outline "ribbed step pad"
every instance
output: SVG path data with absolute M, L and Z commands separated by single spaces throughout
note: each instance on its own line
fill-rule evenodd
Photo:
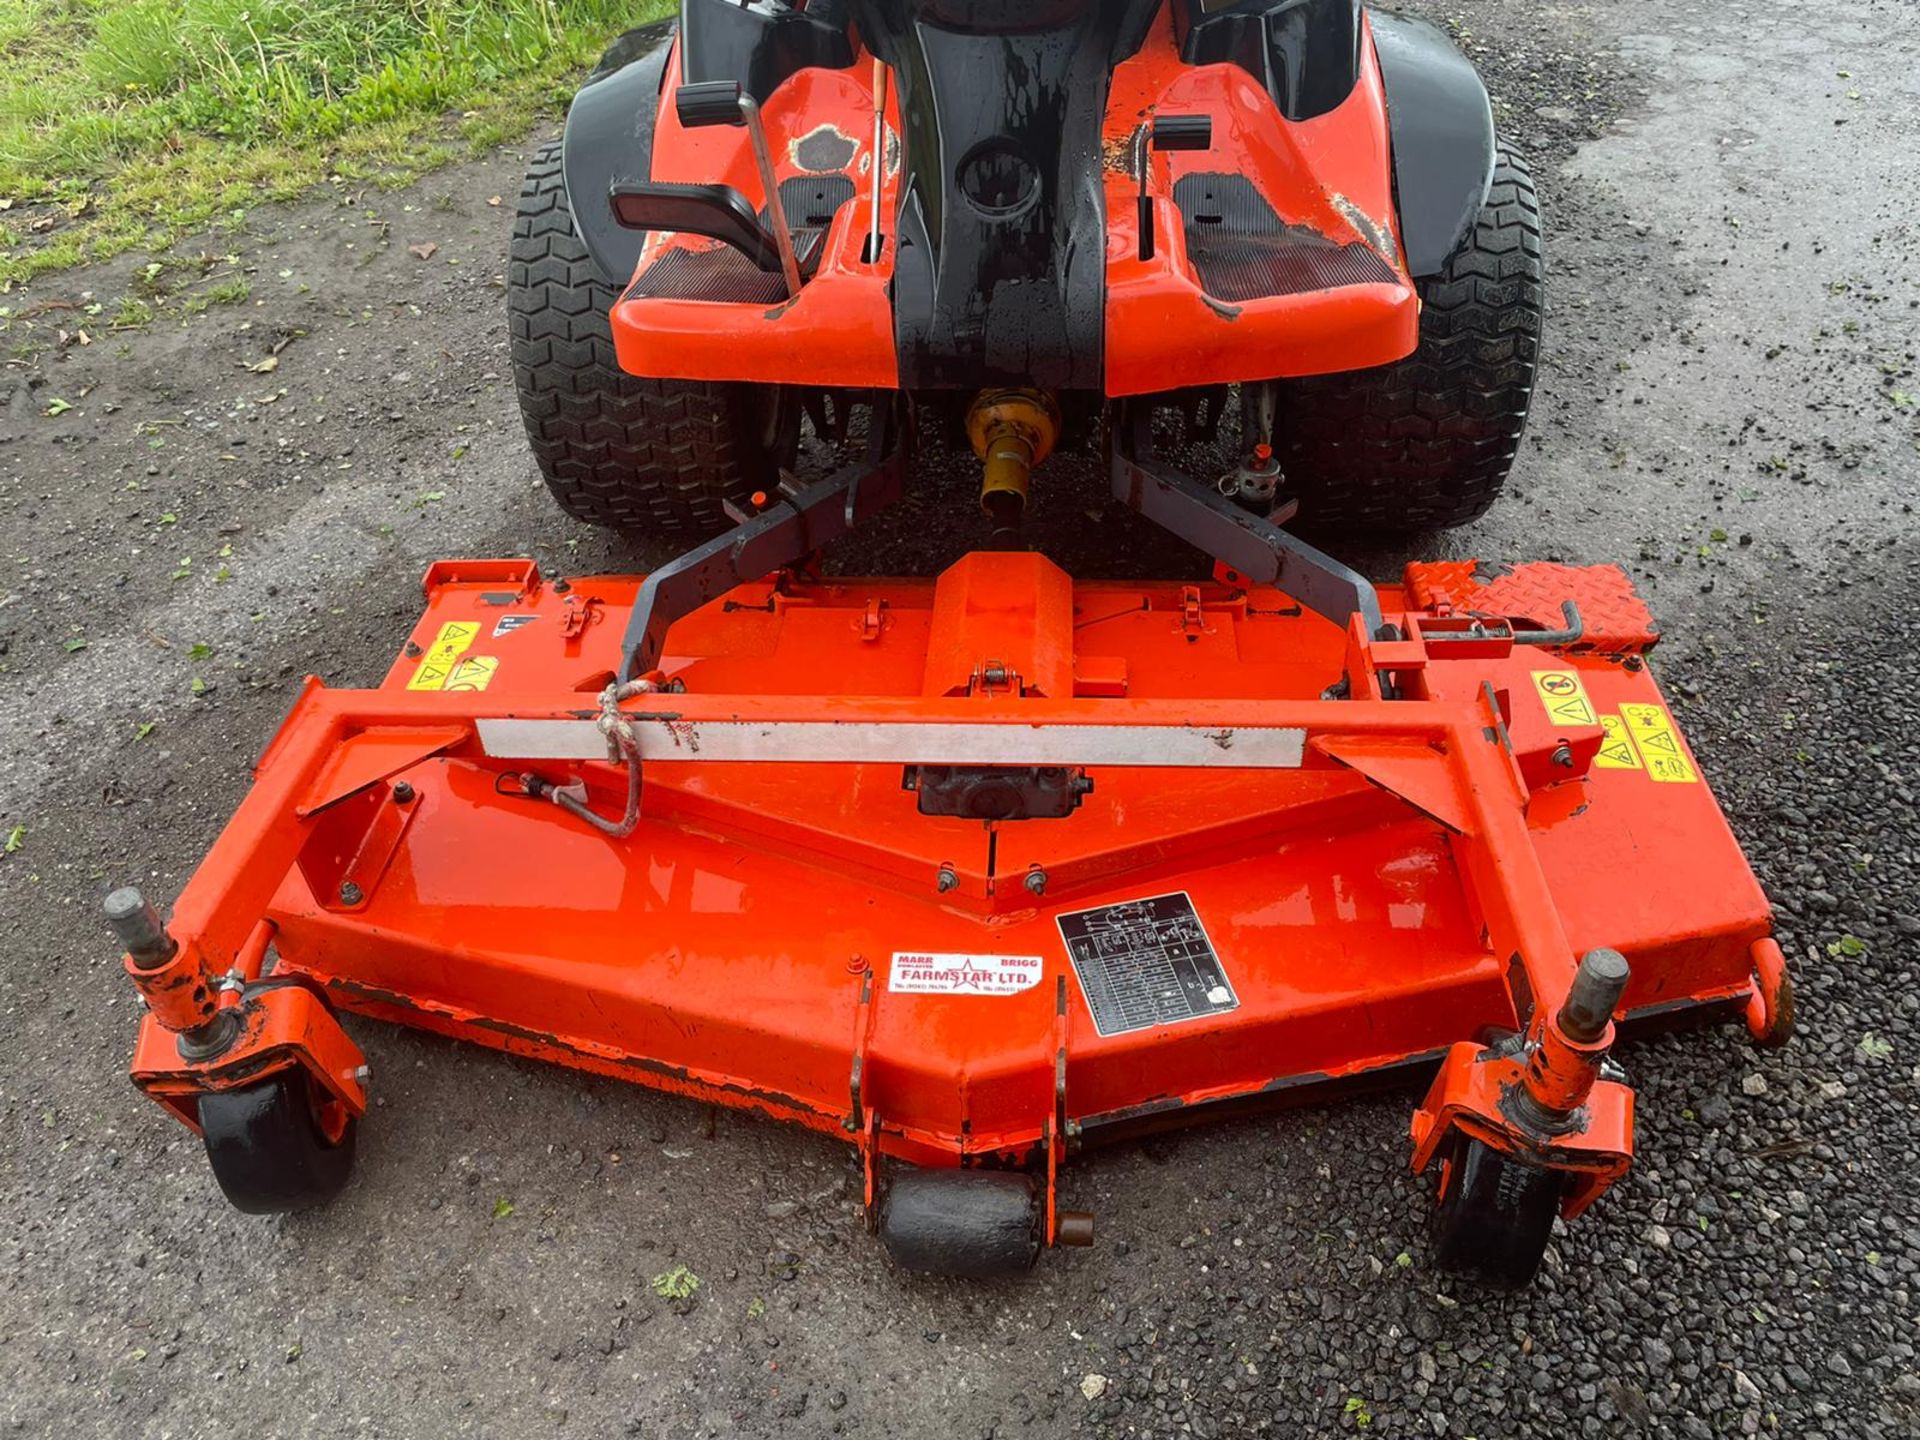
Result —
M 1374 248 L 1359 242 L 1340 244 L 1310 227 L 1285 224 L 1244 175 L 1201 173 L 1185 176 L 1174 185 L 1173 199 L 1184 220 L 1188 257 L 1206 294 L 1217 301 L 1237 303 L 1361 284 L 1399 282 L 1399 274 Z
M 668 249 L 637 277 L 624 298 L 670 298 L 729 303 L 776 304 L 788 299 L 784 276 L 760 270 L 742 253 L 724 245 L 708 250 Z M 781 202 L 790 228 L 802 278 L 810 278 L 818 266 L 827 229 L 840 208 L 856 194 L 852 180 L 844 175 L 791 177 L 780 185 Z
M 1417 609 L 1429 609 L 1443 602 L 1457 612 L 1514 620 L 1547 631 L 1564 627 L 1563 604 L 1570 599 L 1577 605 L 1584 629 L 1582 640 L 1574 648 L 1613 654 L 1647 652 L 1659 641 L 1659 628 L 1625 572 L 1617 565 L 1568 566 L 1545 562 L 1529 562 L 1513 565 L 1482 560 L 1411 563 L 1404 572 L 1409 601 Z

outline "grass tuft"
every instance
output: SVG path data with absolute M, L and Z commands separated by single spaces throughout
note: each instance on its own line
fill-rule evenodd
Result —
M 140 247 L 163 247 L 199 229 L 231 227 L 259 200 L 290 198 L 329 178 L 405 183 L 436 166 L 510 139 L 530 124 L 618 32 L 671 11 L 671 0 L 0 0 L 0 207 L 0 285 Z

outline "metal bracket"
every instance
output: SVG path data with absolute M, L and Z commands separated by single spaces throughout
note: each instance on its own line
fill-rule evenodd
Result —
M 1423 628 L 1422 639 L 1429 647 L 1437 645 L 1504 641 L 1513 645 L 1551 647 L 1573 645 L 1584 638 L 1585 625 L 1577 603 L 1570 599 L 1561 604 L 1564 628 L 1556 630 L 1519 630 L 1507 619 L 1471 616 L 1462 629 L 1450 631 Z
M 1612 1078 L 1599 1078 L 1588 1095 L 1582 1127 L 1553 1135 L 1514 1122 L 1501 1103 L 1505 1092 L 1522 1083 L 1530 1052 L 1523 1047 L 1509 1051 L 1464 1041 L 1451 1046 L 1427 1094 L 1412 1118 L 1413 1169 L 1418 1174 L 1434 1161 L 1448 1133 L 1454 1129 L 1538 1168 L 1558 1170 L 1567 1177 L 1560 1212 L 1572 1221 L 1629 1169 L 1633 1150 L 1633 1092 L 1629 1086 Z
M 1041 1132 L 1046 1165 L 1042 1236 L 1047 1246 L 1091 1246 L 1094 1238 L 1094 1217 L 1091 1213 L 1059 1209 L 1060 1171 L 1069 1151 L 1077 1145 L 1079 1127 L 1069 1118 L 1066 1094 L 1069 1020 L 1067 981 L 1064 974 L 1056 979 L 1055 1020 L 1053 1030 L 1053 1105 Z
M 1113 496 L 1256 584 L 1273 584 L 1321 616 L 1344 628 L 1353 615 L 1361 616 L 1368 637 L 1377 637 L 1384 621 L 1374 585 L 1356 571 L 1218 493 L 1217 489 L 1158 462 L 1153 450 L 1150 406 L 1136 403 L 1122 406 L 1115 418 L 1110 459 Z
M 867 1109 L 863 1093 L 866 1052 L 871 1025 L 872 995 L 872 973 L 869 969 L 861 973 L 861 989 L 857 1004 L 850 1071 L 850 1114 L 843 1127 L 850 1133 L 859 1134 L 866 1128 Z
M 862 1210 L 864 1222 L 870 1233 L 878 1229 L 879 1116 L 866 1094 L 866 1062 L 873 1015 L 873 971 L 869 968 L 861 973 L 861 988 L 856 1010 L 850 1072 L 850 1112 L 842 1127 L 854 1137 L 862 1168 Z
M 795 563 L 847 533 L 891 503 L 900 495 L 907 447 L 905 414 L 897 398 L 875 401 L 864 456 L 822 480 L 781 494 L 769 507 L 725 533 L 651 572 L 640 588 L 622 646 L 621 684 L 654 670 L 663 654 L 668 630 L 677 621 L 734 587 Z

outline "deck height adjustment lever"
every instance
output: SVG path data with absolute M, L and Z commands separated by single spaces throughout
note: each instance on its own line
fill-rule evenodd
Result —
M 888 71 L 885 62 L 875 55 L 872 70 L 872 86 L 874 101 L 874 118 L 872 164 L 870 183 L 870 231 L 864 258 L 867 264 L 878 264 L 883 246 L 882 219 L 882 204 L 885 174 L 886 128 L 886 112 L 888 85 Z
M 1155 251 L 1153 198 L 1148 194 L 1149 172 L 1148 146 L 1155 150 L 1208 150 L 1212 143 L 1212 118 L 1206 115 L 1157 116 L 1139 131 L 1137 166 L 1139 182 L 1137 217 L 1139 236 L 1139 258 L 1144 261 L 1154 258 Z
M 745 125 L 766 198 L 769 226 L 778 245 L 782 270 L 790 299 L 798 296 L 802 281 L 790 226 L 780 197 L 771 153 L 757 103 L 738 81 L 713 81 L 679 85 L 675 93 L 675 110 L 681 126 L 690 129 L 716 125 Z

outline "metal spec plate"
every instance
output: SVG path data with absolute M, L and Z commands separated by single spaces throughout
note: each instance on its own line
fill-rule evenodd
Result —
M 1224 1013 L 1240 1004 L 1187 893 L 1177 892 L 1058 916 L 1059 928 L 1099 1035 L 1107 1036 Z

